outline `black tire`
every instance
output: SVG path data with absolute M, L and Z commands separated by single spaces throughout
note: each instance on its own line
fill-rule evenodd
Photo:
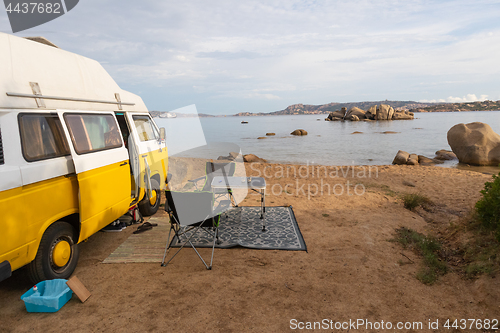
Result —
M 155 214 L 158 210 L 160 205 L 161 197 L 161 192 L 159 184 L 157 180 L 152 178 L 151 183 L 153 190 L 156 194 L 156 200 L 154 204 L 152 204 L 147 196 L 147 193 L 144 197 L 143 200 L 140 201 L 138 205 L 140 213 L 144 216 L 151 216 Z
M 75 244 L 75 232 L 72 226 L 65 222 L 55 222 L 48 228 L 43 235 L 35 258 L 28 266 L 28 274 L 30 279 L 34 284 L 44 280 L 61 279 L 68 279 L 76 268 L 79 256 L 79 249 L 78 244 Z M 53 252 L 56 246 L 62 242 L 67 242 L 70 246 L 70 254 L 67 263 L 62 266 L 57 266 L 53 260 Z

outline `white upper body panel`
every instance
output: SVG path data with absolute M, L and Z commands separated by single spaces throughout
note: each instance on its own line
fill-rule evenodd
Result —
M 4 164 L 0 164 L 0 191 L 6 190 L 22 186 L 22 182 L 20 166 L 24 161 L 22 157 L 21 149 L 21 145 L 18 133 L 18 127 L 16 127 L 17 121 L 17 115 L 13 113 L 0 113 L 0 131 L 2 138 Z
M 147 108 L 140 97 L 127 91 L 122 90 L 101 65 L 96 61 L 70 52 L 33 41 L 0 32 L 0 109 L 14 109 L 18 108 L 37 109 L 38 107 L 35 98 L 8 96 L 7 93 L 34 95 L 29 82 L 34 82 L 38 84 L 42 95 L 78 99 L 116 102 L 115 94 L 119 93 L 122 103 L 131 103 L 135 105 L 123 105 L 121 110 L 147 112 Z M 44 99 L 45 109 L 62 109 L 108 111 L 120 111 L 117 104 L 94 103 L 70 101 L 53 99 Z
M 118 85 L 98 62 L 61 49 L 11 35 L 0 33 L 0 129 L 2 137 L 5 162 L 0 165 L 0 191 L 9 189 L 64 175 L 81 172 L 128 159 L 128 152 L 124 146 L 117 148 L 79 156 L 75 152 L 70 140 L 68 140 L 72 155 L 37 161 L 28 162 L 23 156 L 20 137 L 18 117 L 19 113 L 57 113 L 61 118 L 66 136 L 70 135 L 62 115 L 68 112 L 92 113 L 94 112 L 110 114 L 114 112 L 125 112 L 139 154 L 164 148 L 167 144 L 154 140 L 143 142 L 139 139 L 131 114 L 149 115 L 147 108 L 139 96 L 123 90 Z M 37 83 L 44 105 L 40 105 L 34 97 L 23 97 L 18 95 L 35 96 L 31 83 Z M 117 104 L 116 93 L 120 99 L 123 104 Z M 102 103 L 97 101 L 106 101 L 112 103 Z
M 29 162 L 23 157 L 21 142 L 19 133 L 18 112 L 13 111 L 11 112 L 4 112 L 0 113 L 0 129 L 2 137 L 4 156 L 4 164 L 0 166 L 0 191 L 31 184 L 40 181 L 74 173 L 74 167 L 70 156 L 64 156 L 48 159 Z M 37 111 L 40 113 L 50 113 L 46 111 Z

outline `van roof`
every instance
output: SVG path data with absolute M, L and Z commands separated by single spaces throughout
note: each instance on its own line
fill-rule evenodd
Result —
M 6 34 L 0 32 L 0 97 L 0 110 L 17 108 L 28 109 L 65 109 L 107 111 L 148 111 L 141 97 L 121 89 L 108 73 L 97 61 L 54 47 L 35 41 Z M 35 94 L 44 96 L 42 101 L 32 98 Z
M 44 37 L 42 36 L 38 36 L 34 37 L 23 37 L 23 38 L 34 41 L 47 45 L 57 48 L 59 48 L 59 47 Z

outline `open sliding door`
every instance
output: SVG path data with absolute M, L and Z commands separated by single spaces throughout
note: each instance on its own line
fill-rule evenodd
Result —
M 131 177 L 128 152 L 123 143 L 122 137 L 114 114 L 110 112 L 87 112 L 59 111 L 58 114 L 62 121 L 65 133 L 70 143 L 70 149 L 74 164 L 79 186 L 79 201 L 81 228 L 79 241 L 84 240 L 111 222 L 127 212 L 131 201 Z

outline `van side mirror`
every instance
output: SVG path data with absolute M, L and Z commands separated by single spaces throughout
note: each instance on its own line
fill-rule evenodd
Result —
M 163 128 L 160 128 L 160 138 L 161 140 L 165 140 L 166 138 L 166 133 L 165 128 L 161 127 Z

